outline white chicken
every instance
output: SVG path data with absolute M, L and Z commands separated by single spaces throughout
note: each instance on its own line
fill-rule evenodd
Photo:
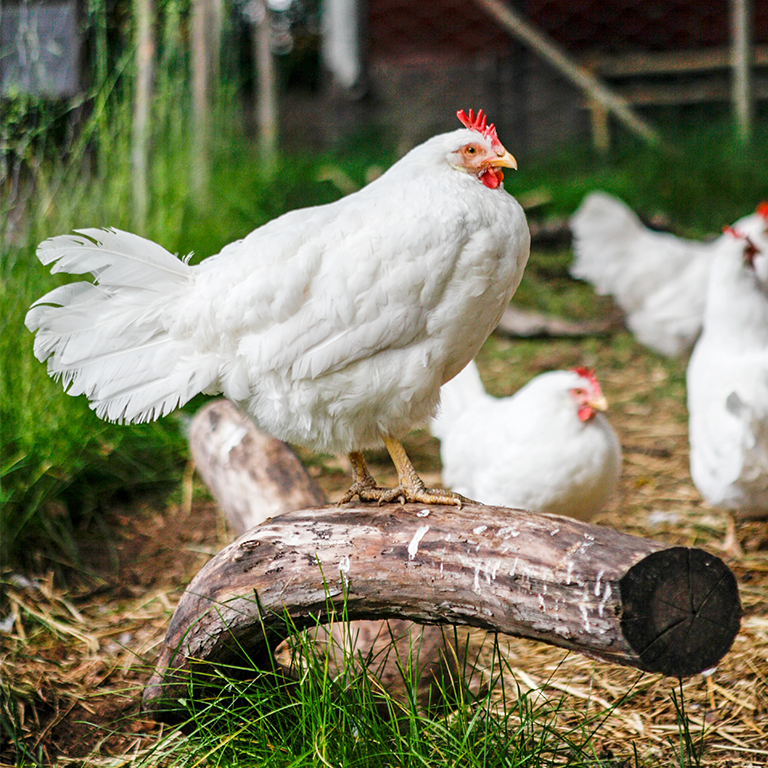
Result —
M 594 373 L 584 369 L 553 371 L 535 377 L 511 397 L 495 398 L 486 393 L 475 364 L 471 362 L 459 375 L 442 387 L 440 410 L 431 423 L 432 434 L 441 440 L 440 453 L 443 465 L 442 480 L 447 487 L 485 503 L 552 513 L 588 520 L 602 508 L 615 491 L 621 471 L 621 449 L 618 437 L 602 413 L 608 406 Z
M 502 187 L 503 169 L 517 166 L 484 116 L 458 112 L 464 128 L 432 138 L 415 148 L 367 187 L 332 204 L 288 212 L 193 267 L 147 239 L 119 231 L 88 229 L 42 242 L 37 256 L 55 272 L 92 273 L 96 283 L 78 282 L 59 287 L 36 301 L 26 316 L 27 327 L 36 333 L 35 354 L 72 395 L 85 394 L 99 417 L 118 422 L 144 422 L 168 414 L 197 394 L 221 392 L 249 414 L 261 429 L 283 440 L 327 452 L 348 452 L 355 479 L 345 499 L 462 503 L 455 494 L 425 488 L 399 441 L 415 424 L 427 422 L 436 407 L 440 388 L 473 358 L 498 321 L 521 280 L 529 252 L 530 235 L 522 208 Z M 398 470 L 399 484 L 395 489 L 379 488 L 368 471 L 361 450 L 383 440 Z
M 695 346 L 687 370 L 687 400 L 689 416 L 690 468 L 693 482 L 706 501 L 715 506 L 735 511 L 743 518 L 768 516 L 768 292 L 754 270 L 755 248 L 750 239 L 733 231 L 726 239 L 722 239 L 711 271 L 702 334 Z
M 622 201 L 603 192 L 588 194 L 571 220 L 575 257 L 570 274 L 593 284 L 599 294 L 612 294 L 627 315 L 627 325 L 640 342 L 663 355 L 677 356 L 688 352 L 700 333 L 710 268 L 719 242 L 699 242 L 648 229 Z M 760 204 L 754 213 L 740 219 L 732 226 L 752 238 L 758 247 L 768 246 L 768 205 Z M 761 257 L 756 266 L 762 280 L 768 279 L 768 258 Z

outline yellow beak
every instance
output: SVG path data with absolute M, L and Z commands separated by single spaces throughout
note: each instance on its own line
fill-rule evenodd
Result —
M 515 158 L 508 151 L 504 150 L 504 154 L 488 161 L 488 165 L 492 167 L 505 167 L 517 170 L 518 166 Z
M 601 395 L 600 397 L 596 397 L 591 399 L 587 401 L 587 405 L 598 411 L 604 412 L 608 410 L 608 403 L 606 397 Z

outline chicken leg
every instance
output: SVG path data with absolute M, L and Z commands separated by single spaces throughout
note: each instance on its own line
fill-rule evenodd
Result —
M 362 452 L 350 452 L 349 457 L 353 472 L 353 483 L 339 504 L 350 502 L 357 495 L 361 501 L 376 501 L 380 504 L 398 500 L 402 503 L 447 504 L 461 507 L 463 503 L 474 503 L 470 499 L 448 490 L 435 488 L 427 488 L 417 473 L 399 440 L 388 436 L 383 436 L 383 440 L 398 473 L 398 485 L 394 488 L 379 488 L 369 471 Z

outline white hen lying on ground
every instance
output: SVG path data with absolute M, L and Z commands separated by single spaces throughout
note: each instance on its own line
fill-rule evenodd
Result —
M 194 267 L 149 240 L 120 231 L 88 229 L 42 242 L 37 256 L 55 272 L 92 273 L 96 281 L 71 283 L 46 294 L 31 307 L 25 322 L 36 333 L 35 354 L 72 395 L 85 394 L 98 415 L 112 421 L 143 422 L 166 415 L 199 393 L 221 393 L 244 409 L 260 428 L 279 439 L 331 453 L 349 452 L 355 479 L 345 499 L 462 503 L 445 491 L 425 488 L 399 441 L 414 425 L 427 422 L 437 406 L 440 386 L 469 363 L 498 322 L 521 279 L 528 256 L 530 237 L 522 207 L 502 188 L 503 168 L 517 167 L 482 114 L 459 112 L 463 128 L 433 137 L 410 152 L 370 185 L 332 204 L 287 212 Z M 384 442 L 398 470 L 399 484 L 395 489 L 380 489 L 368 471 L 361 450 Z
M 601 191 L 588 194 L 571 220 L 575 259 L 570 271 L 573 276 L 591 283 L 599 293 L 612 295 L 627 315 L 627 325 L 641 343 L 664 355 L 675 356 L 688 352 L 700 333 L 710 268 L 721 238 L 711 242 L 698 242 L 651 230 L 620 200 Z M 740 219 L 732 226 L 751 238 L 759 248 L 768 250 L 768 205 L 762 203 L 754 213 Z M 764 281 L 768 278 L 768 257 L 760 257 L 757 264 L 758 273 Z
M 603 507 L 616 489 L 621 469 L 621 449 L 618 437 L 601 412 L 608 406 L 594 374 L 584 369 L 550 372 L 537 376 L 511 397 L 495 398 L 486 393 L 475 364 L 471 362 L 461 373 L 441 388 L 441 408 L 431 424 L 432 434 L 441 440 L 442 480 L 447 487 L 484 503 L 558 514 L 588 520 Z
M 690 466 L 693 482 L 706 501 L 715 506 L 735 511 L 740 518 L 768 517 L 768 293 L 754 270 L 755 249 L 749 239 L 729 235 L 721 244 L 712 266 L 702 335 L 696 344 L 687 369 L 687 399 L 689 415 Z M 729 538 L 732 534 L 732 519 L 729 526 Z

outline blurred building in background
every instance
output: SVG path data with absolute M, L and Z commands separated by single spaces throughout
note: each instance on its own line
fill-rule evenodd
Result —
M 453 109 L 483 106 L 517 151 L 535 151 L 559 142 L 589 136 L 598 144 L 608 142 L 611 119 L 594 100 L 532 46 L 492 17 L 479 3 L 465 0 L 436 0 L 426 3 L 415 0 L 339 0 L 356 8 L 360 18 L 356 26 L 364 42 L 366 75 L 373 110 L 381 121 L 399 131 L 407 145 L 439 129 L 450 128 Z M 683 116 L 689 108 L 729 111 L 733 92 L 733 15 L 739 3 L 732 0 L 520 0 L 510 3 L 533 28 L 555 44 L 575 64 L 592 73 L 639 112 L 674 108 Z M 750 49 L 750 94 L 756 104 L 768 101 L 768 3 L 745 4 Z
M 83 36 L 80 21 L 78 0 L 58 0 L 54 2 L 0 2 L 0 99 L 19 94 L 50 98 L 67 98 L 79 93 L 82 87 L 82 58 Z
M 550 42 L 570 65 L 595 77 L 641 116 L 670 114 L 683 120 L 698 108 L 725 115 L 734 108 L 734 88 L 748 95 L 747 111 L 768 105 L 768 2 L 753 0 L 366 0 L 267 0 L 273 55 L 279 64 L 281 135 L 286 146 L 310 143 L 321 146 L 336 142 L 365 125 L 382 126 L 403 150 L 435 132 L 455 127 L 455 110 L 483 108 L 518 155 L 584 137 L 605 150 L 611 141 L 616 117 L 531 41 L 530 34 Z M 90 82 L 83 50 L 89 48 L 88 21 L 91 5 L 82 0 L 3 0 L 0 4 L 0 99 L 22 94 L 54 99 L 70 98 Z M 176 0 L 184 19 L 191 19 L 197 7 L 210 4 L 215 18 L 226 20 L 220 48 L 236 68 L 248 100 L 255 91 L 253 47 L 247 38 L 266 0 Z M 127 48 L 132 45 L 131 4 L 100 0 Z M 733 57 L 737 35 L 735 17 L 740 8 L 746 25 L 741 48 L 747 80 L 739 85 Z M 516 10 L 521 23 L 505 24 L 488 5 Z M 154 0 L 157 15 L 163 13 L 164 3 Z M 193 24 L 184 30 L 191 40 Z

